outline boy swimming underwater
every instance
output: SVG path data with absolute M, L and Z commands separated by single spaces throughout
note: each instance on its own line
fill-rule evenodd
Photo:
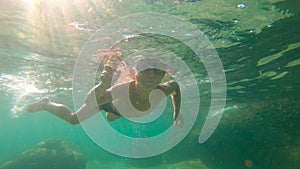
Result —
M 105 64 L 103 72 L 101 74 L 101 82 L 92 88 L 87 94 L 85 103 L 75 112 L 73 111 L 65 105 L 52 102 L 46 98 L 42 99 L 27 106 L 27 111 L 34 112 L 45 110 L 73 125 L 75 125 L 91 117 L 101 110 L 105 110 L 107 120 L 112 121 L 121 117 L 132 118 L 144 116 L 144 113 L 131 113 L 133 111 L 119 110 L 116 105 L 126 99 L 122 94 L 118 94 L 118 98 L 113 98 L 113 93 L 116 92 L 129 91 L 129 99 L 133 107 L 140 112 L 151 112 L 160 102 L 165 97 L 158 94 L 154 99 L 155 101 L 150 102 L 149 95 L 153 90 L 157 89 L 163 92 L 165 96 L 171 96 L 174 109 L 173 117 L 174 121 L 174 125 L 182 127 L 183 125 L 183 118 L 179 115 L 181 98 L 180 89 L 177 83 L 173 80 L 161 84 L 167 72 L 156 68 L 157 63 L 150 60 L 142 60 L 135 65 L 135 73 L 133 79 L 129 81 L 111 86 L 113 80 L 113 76 L 119 74 L 119 70 L 111 64 Z M 142 70 L 138 71 L 137 67 L 147 67 Z

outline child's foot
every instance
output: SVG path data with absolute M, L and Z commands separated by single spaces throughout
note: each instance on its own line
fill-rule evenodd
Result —
M 44 110 L 46 105 L 49 103 L 49 99 L 48 98 L 44 98 L 42 99 L 37 101 L 27 106 L 26 105 L 26 110 L 29 112 L 35 112 L 39 111 Z

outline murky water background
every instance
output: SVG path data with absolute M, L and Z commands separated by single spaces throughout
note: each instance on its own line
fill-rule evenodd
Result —
M 86 158 L 88 162 L 87 169 L 114 168 L 202 168 L 218 169 L 255 168 L 261 169 L 268 168 L 296 169 L 300 167 L 299 97 L 300 49 L 300 32 L 299 1 L 288 0 L 284 1 L 274 0 L 245 1 L 229 0 L 196 0 L 192 1 L 176 0 L 88 0 L 63 1 L 29 0 L 0 0 L 0 7 L 0 110 L 0 162 L 0 166 L 9 160 L 13 160 L 20 153 L 35 146 L 38 142 L 47 140 L 51 138 L 60 138 L 73 143 Z M 203 68 L 194 63 L 193 53 L 184 47 L 178 48 L 176 42 L 172 42 L 147 36 L 148 42 L 142 43 L 143 39 L 135 38 L 131 41 L 117 46 L 123 49 L 125 54 L 136 48 L 150 45 L 157 46 L 165 45 L 182 57 L 195 73 L 201 95 L 202 108 L 195 125 L 189 134 L 181 143 L 171 150 L 161 155 L 152 158 L 142 159 L 131 159 L 115 156 L 103 150 L 94 144 L 84 132 L 80 126 L 72 126 L 44 112 L 34 114 L 26 113 L 22 108 L 29 103 L 41 97 L 48 97 L 52 100 L 66 104 L 73 108 L 72 95 L 72 85 L 74 64 L 79 53 L 86 40 L 96 31 L 102 28 L 106 24 L 117 18 L 139 12 L 161 12 L 181 17 L 191 22 L 204 32 L 211 41 L 219 54 L 225 70 L 228 90 L 226 108 L 221 123 L 211 138 L 202 145 L 197 142 L 200 131 L 210 104 L 210 82 Z

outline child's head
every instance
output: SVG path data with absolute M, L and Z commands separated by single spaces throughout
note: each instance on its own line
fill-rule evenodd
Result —
M 159 60 L 161 59 L 156 59 L 159 57 L 156 57 L 155 52 L 150 51 L 152 52 L 146 53 L 141 54 L 143 55 L 136 55 L 132 57 L 128 57 L 122 58 L 122 53 L 118 52 L 110 52 L 106 54 L 106 63 L 110 63 L 111 66 L 112 62 L 115 68 L 115 63 L 117 63 L 117 69 L 120 71 L 120 75 L 116 81 L 115 83 L 121 83 L 126 82 L 131 80 L 135 80 L 148 83 L 158 83 L 155 85 L 158 85 L 165 76 L 167 74 L 166 71 L 166 65 Z
M 162 80 L 165 76 L 166 74 L 165 69 L 165 65 L 158 60 L 159 59 L 147 58 L 140 58 L 136 63 L 134 67 L 135 71 L 135 78 L 137 81 L 139 83 L 146 87 L 152 88 L 157 86 Z
M 160 61 L 160 60 L 155 57 L 147 56 L 142 56 L 140 55 L 135 57 L 134 65 L 134 69 L 135 69 L 137 73 L 149 69 L 155 69 L 158 73 L 161 72 L 165 72 L 166 69 L 166 65 Z

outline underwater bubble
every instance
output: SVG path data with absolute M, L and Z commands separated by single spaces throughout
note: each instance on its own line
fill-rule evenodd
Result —
M 238 19 L 234 18 L 233 21 L 235 23 L 239 23 L 241 21 Z
M 268 23 L 266 27 L 269 28 L 271 28 L 273 25 L 270 23 Z
M 193 36 L 195 35 L 191 33 L 187 33 L 187 34 L 184 35 L 186 36 Z
M 243 9 L 247 6 L 246 5 L 245 3 L 241 3 L 237 5 L 237 8 Z
M 126 39 L 134 38 L 135 37 L 139 37 L 139 35 L 135 34 L 127 34 L 129 35 L 124 35 L 122 36 Z

